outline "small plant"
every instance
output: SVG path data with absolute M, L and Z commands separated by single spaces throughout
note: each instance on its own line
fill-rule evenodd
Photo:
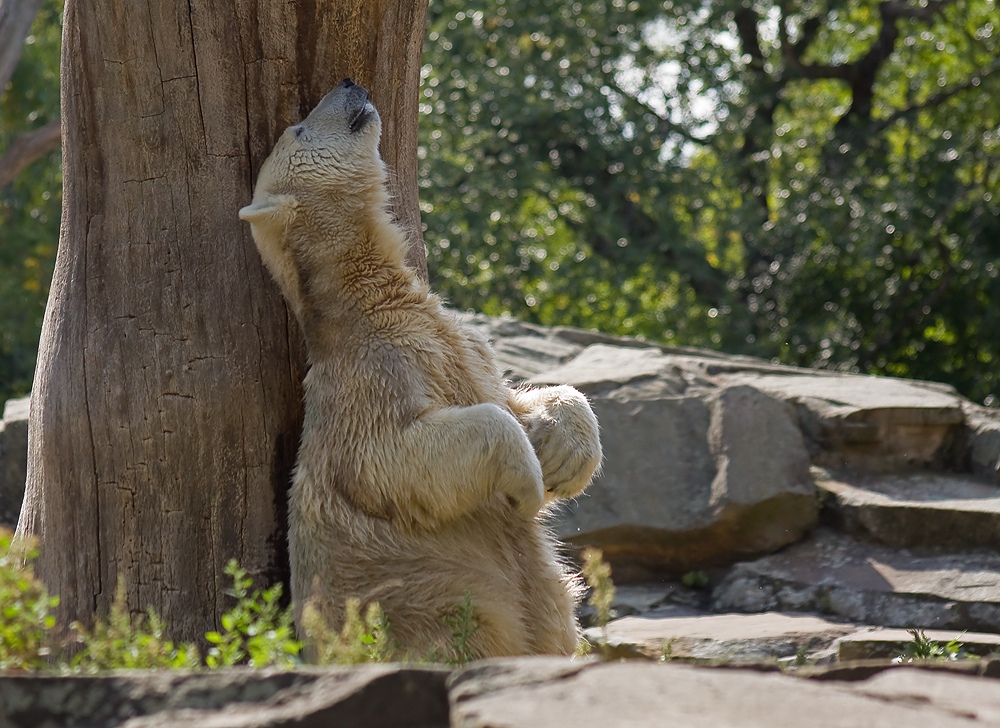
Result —
M 475 659 L 475 654 L 469 642 L 479 629 L 479 624 L 474 612 L 471 593 L 467 591 L 462 600 L 451 615 L 445 618 L 445 623 L 452 628 L 452 658 L 448 663 L 458 665 L 467 663 Z
M 252 580 L 235 560 L 229 560 L 224 572 L 233 579 L 233 587 L 226 592 L 238 602 L 220 618 L 222 630 L 206 633 L 206 640 L 212 645 L 205 659 L 207 667 L 215 668 L 245 663 L 252 667 L 271 666 L 289 668 L 299 664 L 298 656 L 302 648 L 302 643 L 295 639 L 292 616 L 289 610 L 280 607 L 282 588 L 278 583 L 268 589 L 251 591 Z
M 611 607 L 615 596 L 615 588 L 611 579 L 611 568 L 603 559 L 603 554 L 600 549 L 589 547 L 582 551 L 583 562 L 582 573 L 590 589 L 588 603 L 595 611 L 595 623 L 601 628 L 602 636 L 598 646 L 605 660 L 609 657 L 609 649 L 607 631 L 607 625 L 613 616 Z
M 339 632 L 331 629 L 314 600 L 307 602 L 303 610 L 303 624 L 314 662 L 320 664 L 358 664 L 391 660 L 394 650 L 389 633 L 388 621 L 378 603 L 368 604 L 362 616 L 359 599 L 350 598 L 346 601 L 344 624 Z
M 676 637 L 672 637 L 664 640 L 661 644 L 660 654 L 658 660 L 660 662 L 671 662 L 674 658 L 674 646 L 676 641 Z
M 928 638 L 922 629 L 908 629 L 908 633 L 912 636 L 912 641 L 903 645 L 903 654 L 895 658 L 893 662 L 936 661 L 954 661 L 960 659 L 974 657 L 964 651 L 964 643 L 959 641 L 959 636 L 944 644 Z
M 33 574 L 31 562 L 38 556 L 33 544 L 27 542 L 15 543 L 9 531 L 0 530 L 0 670 L 16 669 L 21 670 L 46 668 L 51 652 L 49 641 L 56 621 L 51 612 L 58 604 L 58 597 L 48 595 L 44 587 Z
M 704 589 L 709 585 L 709 576 L 707 572 L 703 570 L 695 570 L 685 573 L 681 578 L 681 583 L 686 587 L 699 590 Z
M 116 669 L 193 668 L 200 666 L 200 657 L 196 647 L 186 644 L 175 644 L 166 637 L 163 622 L 151 607 L 146 614 L 131 615 L 128 609 L 124 580 L 119 578 L 113 602 L 107 619 L 97 621 L 92 631 L 88 631 L 78 622 L 71 625 L 77 635 L 76 640 L 82 647 L 70 662 L 70 667 L 88 672 Z

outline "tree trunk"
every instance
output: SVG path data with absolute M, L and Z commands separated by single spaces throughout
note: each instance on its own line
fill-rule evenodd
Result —
M 41 341 L 29 422 L 29 474 L 19 533 L 41 537 L 38 571 L 52 592 L 61 595 L 60 618 L 87 620 L 106 610 L 122 577 L 131 609 L 156 608 L 178 639 L 195 640 L 214 627 L 226 602 L 224 564 L 233 557 L 264 583 L 287 579 L 285 497 L 299 437 L 304 350 L 295 324 L 261 262 L 236 211 L 250 200 L 256 172 L 283 128 L 299 119 L 340 79 L 349 75 L 369 88 L 384 120 L 383 156 L 395 171 L 397 216 L 414 231 L 412 261 L 423 267 L 416 180 L 416 136 L 419 75 L 426 0 L 300 0 L 290 3 L 193 0 L 150 3 L 68 0 L 65 11 L 62 68 L 64 202 L 61 239 Z

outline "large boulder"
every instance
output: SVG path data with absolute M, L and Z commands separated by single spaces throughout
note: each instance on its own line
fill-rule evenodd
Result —
M 653 346 L 643 342 L 569 329 L 545 329 L 515 322 L 474 317 L 472 321 L 492 339 L 500 362 L 512 379 L 539 385 L 571 384 L 589 396 L 601 426 L 605 458 L 603 470 L 585 496 L 560 508 L 553 523 L 561 539 L 575 546 L 601 546 L 619 582 L 666 574 L 676 574 L 772 552 L 799 539 L 815 524 L 818 502 L 809 469 L 810 459 L 792 406 L 749 384 L 720 382 L 718 376 L 746 370 L 785 371 L 766 362 L 691 349 Z
M 750 387 L 738 386 L 695 395 L 647 398 L 640 393 L 620 391 L 611 397 L 594 397 L 593 405 L 601 425 L 605 459 L 604 470 L 586 496 L 564 506 L 555 522 L 557 533 L 570 544 L 601 546 L 619 581 L 642 577 L 651 572 L 679 573 L 773 551 L 798 539 L 815 521 L 817 506 L 805 446 L 788 409 L 780 402 Z

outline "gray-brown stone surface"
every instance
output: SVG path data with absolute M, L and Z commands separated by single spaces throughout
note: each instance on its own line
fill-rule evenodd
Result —
M 956 550 L 969 549 L 994 549 L 1000 542 L 1000 487 L 970 477 L 936 472 L 910 472 L 894 474 L 847 473 L 839 474 L 815 470 L 816 484 L 828 497 L 827 507 L 840 530 L 897 548 L 918 547 Z
M 912 724 L 943 728 L 1000 725 L 1000 682 L 991 662 L 957 664 L 931 663 L 920 667 L 870 663 L 790 672 L 698 668 L 675 663 L 623 662 L 606 663 L 560 658 L 522 658 L 481 662 L 452 670 L 431 667 L 375 666 L 303 669 L 286 673 L 240 669 L 195 673 L 138 671 L 79 677 L 0 674 L 0 728 L 293 728 L 487 728 L 583 728 L 704 727 L 819 728 L 886 728 Z
M 177 728 L 195 726 L 199 728 L 328 728 L 442 728 L 448 725 L 448 707 L 445 680 L 449 672 L 439 668 L 408 668 L 393 664 L 352 668 L 306 669 L 290 672 L 231 669 L 219 672 L 129 671 L 99 676 L 60 676 L 0 673 L 0 728 Z
M 804 372 L 796 375 L 755 375 L 742 373 L 732 377 L 796 405 L 804 434 L 811 443 L 815 463 L 837 467 L 845 465 L 877 472 L 889 471 L 900 467 L 953 465 L 956 455 L 954 447 L 960 436 L 965 418 L 962 409 L 963 401 L 952 388 L 937 384 L 858 375 L 822 376 Z
M 869 627 L 846 634 L 837 640 L 838 658 L 843 661 L 886 658 L 892 659 L 904 655 L 906 645 L 913 642 L 913 635 L 907 630 L 876 627 Z M 986 633 L 952 630 L 922 630 L 924 638 L 943 647 L 954 641 L 960 644 L 961 651 L 968 655 L 985 656 L 995 653 L 1000 654 L 1000 634 Z
M 867 624 L 905 628 L 914 627 L 992 632 L 1000 625 L 1000 554 L 990 551 L 922 555 L 861 543 L 832 531 L 820 530 L 809 539 L 770 556 L 736 565 L 714 589 L 712 605 L 717 611 L 762 612 L 770 610 L 816 612 Z
M 1000 683 L 993 679 L 963 675 L 925 673 L 912 668 L 898 668 L 857 682 L 809 681 L 776 673 L 696 668 L 682 665 L 641 663 L 579 664 L 540 660 L 477 664 L 450 678 L 451 725 L 457 728 L 541 728 L 571 726 L 578 728 L 624 728 L 671 725 L 698 728 L 737 726 L 744 728 L 858 728 L 896 728 L 901 725 L 922 725 L 947 728 L 1000 725 Z
M 806 660 L 831 660 L 835 654 L 834 646 L 839 638 L 857 632 L 856 625 L 835 622 L 810 614 L 782 614 L 773 612 L 753 614 L 698 614 L 691 611 L 669 607 L 615 620 L 606 626 L 606 643 L 615 657 L 643 657 L 653 659 L 678 659 L 735 663 L 771 661 L 786 658 Z M 605 631 L 594 626 L 585 631 L 585 637 L 595 646 L 605 640 Z

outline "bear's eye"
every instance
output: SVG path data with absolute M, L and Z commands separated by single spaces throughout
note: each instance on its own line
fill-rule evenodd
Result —
M 304 127 L 301 125 L 295 125 L 297 126 L 293 127 L 295 137 L 297 138 L 301 137 L 301 136 L 304 131 Z

